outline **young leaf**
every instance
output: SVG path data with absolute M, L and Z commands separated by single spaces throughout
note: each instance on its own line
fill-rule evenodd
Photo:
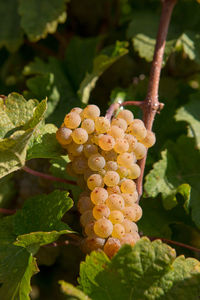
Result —
M 195 93 L 193 96 L 192 94 L 192 100 L 184 106 L 178 109 L 176 114 L 175 117 L 177 121 L 184 121 L 188 123 L 189 124 L 190 134 L 191 135 L 195 137 L 198 149 L 200 149 L 200 120 L 199 103 L 199 99 L 195 98 L 197 97 L 200 95 L 198 93 L 196 97 L 195 97 Z
M 41 245 L 49 244 L 57 239 L 62 234 L 66 234 L 72 232 L 68 226 L 60 220 L 68 209 L 70 209 L 72 205 L 72 200 L 68 197 L 66 192 L 55 191 L 48 195 L 40 195 L 27 200 L 22 210 L 19 210 L 15 215 L 1 219 L 0 222 L 0 282 L 2 285 L 0 288 L 0 299 L 9 300 L 11 299 L 16 300 L 21 299 L 28 300 L 30 291 L 30 282 L 31 276 L 35 274 L 38 270 L 35 259 L 32 255 L 36 253 Z
M 19 47 L 21 44 L 23 40 L 23 32 L 20 26 L 20 17 L 18 13 L 18 1 L 16 0 L 10 0 L 6 1 L 1 1 L 0 6 L 0 29 L 1 27 L 0 34 L 0 48 L 5 45 L 7 49 L 11 51 L 16 51 Z
M 39 75 L 45 78 L 43 78 L 37 88 L 31 89 L 31 93 L 35 95 L 38 94 L 38 90 L 39 90 L 41 86 L 44 91 L 44 81 L 46 80 L 46 76 L 50 76 L 51 73 L 54 77 L 54 80 L 50 88 L 57 91 L 57 97 L 60 98 L 55 101 L 59 101 L 58 105 L 57 105 L 54 112 L 49 116 L 48 121 L 60 126 L 63 120 L 65 115 L 71 108 L 76 106 L 80 106 L 80 101 L 77 96 L 75 91 L 70 81 L 65 73 L 65 70 L 62 62 L 53 57 L 49 57 L 48 62 L 45 62 L 38 58 L 37 58 L 24 69 L 24 74 L 28 76 L 33 75 Z M 49 94 L 47 85 L 46 90 L 47 96 Z
M 178 204 L 176 198 L 178 193 L 184 197 L 185 203 L 184 207 L 187 213 L 191 209 L 192 218 L 198 227 L 200 227 L 200 223 L 199 219 L 200 213 L 198 197 L 200 190 L 199 184 L 200 176 L 199 170 L 200 158 L 200 153 L 198 149 L 195 149 L 195 144 L 193 139 L 181 136 L 176 143 L 169 142 L 166 146 L 167 149 L 161 153 L 162 159 L 156 163 L 155 163 L 153 168 L 146 177 L 144 188 L 147 195 L 152 197 L 156 197 L 160 192 L 162 195 L 163 203 L 166 209 L 170 209 Z
M 59 0 L 55 1 L 43 0 L 42 2 L 37 0 L 31 0 L 27 2 L 26 0 L 21 0 L 19 3 L 19 13 L 21 16 L 21 25 L 28 37 L 32 41 L 36 41 L 42 38 L 44 38 L 50 33 L 54 33 L 56 30 L 59 23 L 64 23 L 66 20 L 66 5 L 65 5 L 68 0 Z
M 64 281 L 59 281 L 59 284 L 60 282 L 62 292 L 66 295 L 73 296 L 77 298 L 75 299 L 84 300 L 91 300 L 91 298 L 90 298 L 82 292 L 82 291 L 75 287 L 71 284 Z
M 34 111 L 31 119 L 25 123 L 21 130 L 16 132 L 8 138 L 2 139 L 0 141 L 0 178 L 8 174 L 17 170 L 22 167 L 25 163 L 26 156 L 28 144 L 35 130 L 38 125 L 42 120 L 47 107 L 46 100 L 44 100 L 38 104 Z M 14 106 L 12 109 L 14 110 Z
M 181 299 L 185 300 L 189 299 L 194 300 L 198 299 L 200 282 L 200 263 L 195 259 L 189 258 L 185 259 L 184 255 L 176 258 L 175 250 L 158 240 L 151 242 L 146 238 L 143 238 L 133 247 L 127 245 L 121 248 L 111 261 L 108 260 L 104 253 L 93 252 L 91 255 L 86 257 L 86 261 L 81 264 L 79 281 L 82 290 L 94 300 L 106 299 L 124 300 L 132 299 L 136 300 L 145 299 Z
M 0 138 L 4 138 L 7 135 L 14 129 L 16 130 L 16 129 L 21 127 L 25 125 L 33 116 L 33 112 L 35 108 L 38 104 L 38 100 L 32 100 L 26 101 L 23 96 L 17 93 L 11 93 L 4 99 L 0 97 Z
M 106 49 L 96 57 L 95 58 L 93 64 L 93 68 L 91 72 L 86 74 L 86 75 L 83 81 L 82 81 L 78 92 L 82 102 L 86 104 L 87 104 L 92 90 L 95 86 L 98 79 L 102 74 L 105 71 L 115 62 L 123 56 L 128 53 L 127 46 L 128 48 L 128 43 L 126 42 L 121 42 L 117 41 L 116 45 L 114 47 L 107 49 L 109 51 L 106 51 Z

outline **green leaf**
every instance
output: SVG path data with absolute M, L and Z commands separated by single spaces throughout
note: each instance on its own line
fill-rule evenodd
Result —
M 37 126 L 42 120 L 44 118 L 44 114 L 46 110 L 46 102 L 44 99 L 34 110 L 32 118 L 24 125 L 23 130 L 17 131 L 12 135 L 8 138 L 0 139 L 0 178 L 8 174 L 17 170 L 22 167 L 25 163 L 28 144 Z
M 4 218 L 0 221 L 0 282 L 2 285 L 0 288 L 0 298 L 6 300 L 19 300 L 17 299 L 29 300 L 29 294 L 31 290 L 30 280 L 33 275 L 38 272 L 36 261 L 27 251 L 26 249 L 19 247 L 15 246 L 12 244 L 15 240 L 15 236 L 13 232 L 14 228 L 12 223 L 14 216 L 10 217 Z
M 77 179 L 68 175 L 66 171 L 66 167 L 68 162 L 69 164 L 69 160 L 68 156 L 60 156 L 62 157 L 52 159 L 50 162 L 51 164 L 50 171 L 55 177 L 64 178 L 64 179 L 76 181 Z M 76 203 L 78 200 L 79 196 L 81 192 L 81 188 L 78 186 L 65 183 L 55 182 L 54 185 L 55 188 L 64 189 L 72 192 L 74 202 Z
M 190 31 L 191 32 L 187 31 L 188 32 L 183 33 L 178 39 L 175 46 L 175 50 L 177 51 L 181 51 L 187 55 L 189 59 L 194 60 L 198 63 L 200 63 L 200 35 Z
M 141 11 L 143 12 L 138 12 L 133 15 L 133 19 L 130 23 L 127 32 L 127 37 L 132 40 L 133 47 L 136 52 L 138 52 L 139 56 L 143 58 L 148 62 L 151 62 L 153 59 L 154 50 L 156 41 L 156 35 L 158 28 L 159 23 L 159 19 L 158 15 L 155 14 L 155 12 L 145 11 Z M 175 40 L 170 40 L 166 42 L 166 44 L 164 56 L 164 64 L 171 53 L 173 49 L 175 44 Z
M 192 219 L 199 228 L 200 226 L 200 219 L 199 196 L 200 190 L 199 185 L 200 175 L 199 171 L 200 157 L 200 151 L 195 148 L 194 140 L 185 136 L 181 136 L 176 143 L 170 142 L 167 143 L 166 148 L 161 154 L 161 160 L 154 164 L 153 168 L 146 177 L 144 187 L 146 195 L 154 197 L 161 193 L 164 205 L 166 209 L 170 209 L 177 205 L 177 194 L 181 194 L 184 199 L 185 204 L 184 205 L 186 213 L 191 210 Z
M 5 46 L 8 50 L 12 51 L 16 51 L 19 47 L 21 44 L 23 40 L 23 32 L 21 28 L 20 27 L 20 17 L 17 11 L 18 11 L 18 0 L 9 0 L 7 1 L 1 1 L 0 6 L 0 29 L 1 27 L 0 34 L 0 47 Z
M 194 95 L 192 95 L 192 100 L 184 106 L 178 109 L 176 114 L 175 117 L 177 121 L 184 121 L 188 123 L 189 124 L 189 128 L 191 135 L 195 138 L 197 146 L 200 150 L 200 118 L 199 105 L 199 101 L 198 97 L 199 95 L 198 93 L 196 97 L 194 93 Z
M 65 73 L 65 70 L 62 62 L 53 57 L 49 57 L 48 62 L 45 62 L 38 58 L 34 59 L 36 60 L 24 68 L 24 73 L 27 77 L 32 75 L 35 76 L 41 75 L 39 76 L 52 76 L 53 74 L 54 81 L 51 88 L 57 91 L 57 95 L 59 98 L 59 102 L 55 109 L 54 113 L 49 116 L 48 121 L 53 123 L 59 126 L 63 121 L 64 117 L 69 110 L 74 107 L 80 105 L 80 101 L 77 96 L 75 91 L 70 81 Z M 44 89 L 44 81 L 41 81 L 37 88 L 39 92 L 40 88 Z M 30 91 L 35 95 L 35 90 Z
M 70 209 L 73 203 L 71 199 L 68 197 L 66 192 L 56 191 L 48 195 L 41 195 L 31 198 L 25 202 L 25 206 L 14 215 L 0 220 L 0 282 L 2 285 L 0 288 L 0 298 L 6 300 L 17 300 L 19 299 L 28 300 L 30 291 L 30 277 L 38 271 L 35 259 L 32 255 L 36 253 L 41 245 L 45 245 L 54 241 L 62 234 L 66 234 L 72 232 L 68 226 L 60 220 L 68 209 Z
M 7 176 L 2 179 L 1 178 L 0 185 L 0 207 L 6 207 L 6 205 L 8 205 L 10 201 L 15 194 L 16 193 L 16 189 L 15 184 L 11 176 Z
M 47 97 L 48 102 L 48 106 L 47 110 L 45 114 L 45 118 L 46 118 L 52 114 L 58 104 L 60 97 L 60 96 L 59 92 L 55 84 L 55 81 L 54 74 L 50 73 L 49 74 L 39 75 L 34 76 L 36 77 L 29 78 L 26 82 L 28 89 L 29 87 L 30 92 L 25 91 L 27 92 L 24 93 L 27 99 L 28 98 L 35 97 L 38 99 L 43 99 Z
M 23 96 L 17 93 L 10 93 L 6 99 L 0 98 L 0 138 L 4 137 L 12 131 L 12 130 L 25 125 L 33 116 L 33 112 L 35 108 L 38 104 L 38 100 L 32 100 L 26 101 Z
M 92 298 L 90 298 L 82 292 L 82 291 L 75 287 L 71 284 L 64 281 L 59 281 L 60 286 L 61 284 L 61 289 L 64 294 L 67 295 L 73 296 L 80 300 L 89 300 Z
M 46 195 L 41 195 L 33 197 L 26 201 L 22 209 L 17 212 L 15 216 L 14 222 L 15 226 L 15 231 L 16 235 L 20 235 L 38 231 L 48 231 L 46 232 L 57 230 L 57 231 L 62 230 L 67 230 L 70 228 L 66 224 L 60 221 L 62 217 L 66 212 L 68 210 L 72 207 L 73 201 L 68 197 L 68 193 L 61 191 L 56 190 L 50 194 Z
M 21 25 L 28 37 L 32 41 L 36 41 L 42 38 L 44 38 L 50 33 L 54 33 L 56 30 L 59 23 L 64 23 L 66 20 L 66 0 L 59 0 L 55 1 L 43 0 L 42 2 L 37 0 L 29 0 L 28 2 L 25 0 L 20 0 L 19 5 L 19 13 L 21 16 Z
M 51 124 L 47 124 L 39 127 L 35 132 L 29 143 L 28 147 L 26 160 L 29 160 L 35 158 L 56 158 L 62 154 L 63 154 L 63 150 L 60 145 L 57 141 L 56 138 L 56 134 L 57 128 L 55 125 Z
M 102 74 L 105 71 L 115 62 L 120 58 L 126 54 L 128 53 L 127 46 L 128 48 L 128 44 L 127 42 L 123 42 L 117 41 L 116 45 L 113 47 L 109 47 L 108 49 L 104 49 L 97 57 L 95 57 L 93 64 L 93 68 L 91 72 L 86 74 L 86 75 L 83 81 L 82 81 L 78 92 L 82 102 L 86 104 L 88 101 L 92 90 L 95 86 L 98 79 Z
M 75 36 L 76 37 L 72 38 L 66 51 L 65 60 L 65 68 L 69 78 L 75 90 L 77 91 L 81 83 L 81 82 L 88 71 L 89 72 L 92 68 L 92 63 L 95 56 L 96 49 L 97 43 L 99 40 L 99 38 L 82 38 Z
M 86 261 L 81 264 L 79 282 L 82 290 L 94 300 L 103 299 L 126 299 L 132 299 L 136 300 L 145 299 L 181 299 L 185 300 L 189 299 L 194 300 L 198 299 L 200 288 L 200 263 L 195 259 L 189 258 L 185 259 L 184 255 L 176 258 L 175 250 L 158 240 L 151 242 L 146 238 L 143 238 L 133 247 L 127 245 L 121 248 L 111 261 L 107 259 L 104 253 L 92 252 L 91 255 L 86 257 Z

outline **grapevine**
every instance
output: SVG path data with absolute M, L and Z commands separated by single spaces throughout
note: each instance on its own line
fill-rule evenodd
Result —
M 56 133 L 57 140 L 66 151 L 69 156 L 71 161 L 65 168 L 76 176 L 78 184 L 84 189 L 79 198 L 78 203 L 78 209 L 81 215 L 80 220 L 85 238 L 83 238 L 82 247 L 86 253 L 92 250 L 103 249 L 110 258 L 118 251 L 123 244 L 129 244 L 133 246 L 140 238 L 136 222 L 142 217 L 142 210 L 138 203 L 138 194 L 135 181 L 140 175 L 141 171 L 138 162 L 145 157 L 148 148 L 154 145 L 156 140 L 155 135 L 152 131 L 146 129 L 142 120 L 135 119 L 131 111 L 125 109 L 120 111 L 117 116 L 110 120 L 106 117 L 100 116 L 100 109 L 95 105 L 88 105 L 85 109 L 74 108 L 66 115 L 63 123 Z

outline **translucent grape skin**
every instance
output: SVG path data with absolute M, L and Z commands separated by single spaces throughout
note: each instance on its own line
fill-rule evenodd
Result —
M 121 245 L 128 244 L 132 246 L 134 246 L 138 239 L 138 238 L 137 236 L 133 236 L 132 234 L 126 233 L 122 238 L 121 236 L 120 241 Z
M 95 188 L 91 193 L 91 201 L 96 205 L 104 204 L 107 198 L 108 198 L 108 194 L 107 190 L 101 187 L 95 187 Z
M 105 134 L 107 135 L 103 135 L 99 137 L 99 145 L 102 150 L 108 151 L 112 150 L 115 145 L 115 140 L 111 135 Z
M 107 161 L 105 167 L 103 168 L 107 171 L 117 171 L 118 167 L 118 166 L 117 162 L 113 161 Z
M 136 224 L 136 223 L 133 222 L 127 219 L 123 219 L 125 220 L 122 222 L 122 226 L 123 225 L 125 229 L 125 233 L 135 234 L 133 233 L 138 232 L 138 228 Z
M 125 204 L 125 206 L 131 206 L 133 205 L 137 202 L 138 198 L 138 194 L 136 190 L 135 192 L 131 193 L 122 193 L 121 196 L 123 197 Z
M 100 218 L 102 219 L 97 220 L 94 225 L 94 231 L 96 234 L 98 236 L 102 238 L 106 238 L 110 236 L 113 230 L 113 224 L 109 220 L 105 218 Z
M 112 127 L 114 125 L 119 127 L 119 128 L 123 129 L 124 133 L 126 131 L 127 127 L 127 122 L 125 120 L 118 117 L 118 118 L 113 119 L 111 123 Z
M 135 157 L 133 153 L 124 152 L 124 153 L 118 155 L 117 160 L 117 161 L 119 165 L 124 167 L 129 168 L 131 164 L 133 164 L 135 161 Z
M 70 112 L 74 112 L 80 115 L 82 111 L 82 109 L 78 107 L 73 107 L 75 108 L 72 108 Z
M 122 182 L 121 187 L 122 194 L 123 193 L 130 193 L 128 194 L 134 193 L 136 189 L 136 185 L 134 181 L 130 179 L 126 179 Z
M 124 109 L 126 110 L 121 110 L 118 115 L 117 117 L 123 119 L 127 122 L 128 125 L 132 123 L 134 119 L 134 117 L 131 111 Z
M 94 206 L 93 211 L 93 215 L 96 220 L 103 218 L 108 218 L 110 214 L 110 210 L 107 205 L 103 204 L 98 205 Z
M 107 132 L 109 130 L 110 126 L 110 122 L 107 118 L 103 117 L 97 117 L 95 120 L 95 128 L 97 132 L 98 133 L 102 134 Z
M 146 137 L 147 131 L 142 120 L 136 119 L 134 119 L 132 123 L 129 125 L 128 129 L 128 133 L 129 133 L 135 136 L 138 140 L 142 140 Z
M 107 133 L 116 139 L 119 138 L 124 138 L 125 132 L 124 134 L 124 130 L 115 125 L 112 125 L 108 131 Z
M 103 187 L 104 185 L 103 179 L 101 175 L 97 174 L 92 174 L 92 176 L 91 174 L 87 180 L 87 185 L 90 190 L 94 190 L 96 186 L 97 187 Z
M 112 194 L 110 195 L 109 195 L 106 201 L 107 206 L 111 209 L 109 210 L 123 210 L 124 208 L 124 201 L 122 196 L 118 194 Z
M 153 146 L 155 144 L 156 140 L 155 134 L 151 131 L 149 130 L 147 130 L 147 134 L 145 138 L 142 140 L 141 139 L 141 143 L 146 147 L 149 148 Z
M 99 117 L 100 113 L 100 111 L 98 107 L 99 106 L 93 105 L 88 105 L 83 111 L 83 116 L 84 118 L 88 118 L 94 120 L 95 120 L 95 118 Z
M 84 229 L 85 230 L 85 234 L 89 237 L 97 237 L 94 231 L 94 225 L 95 221 L 89 223 L 87 223 Z
M 88 159 L 91 155 L 96 154 L 98 153 L 98 147 L 96 145 L 92 144 L 84 144 L 83 149 L 84 154 Z
M 81 129 L 82 128 L 87 131 L 88 135 L 89 134 L 93 133 L 95 129 L 95 125 L 93 120 L 91 119 L 84 119 L 81 125 Z
M 141 143 L 139 141 L 134 149 L 134 153 L 136 157 L 137 160 L 139 160 L 145 157 L 145 156 L 147 152 L 147 151 L 146 147 Z
M 81 153 L 83 152 L 83 145 L 81 144 L 77 144 L 73 142 L 71 143 L 67 146 L 68 153 L 74 156 L 78 156 L 82 154 Z
M 128 176 L 126 176 L 130 179 L 135 179 L 139 177 L 141 173 L 141 171 L 140 167 L 136 164 L 132 164 L 129 169 L 128 172 Z
M 109 237 L 105 244 L 103 249 L 106 254 L 109 258 L 111 258 L 117 253 L 121 246 L 119 239 L 111 237 Z
M 94 206 L 92 202 L 91 201 L 90 197 L 86 196 L 84 197 L 80 197 L 77 204 L 77 207 L 80 213 L 83 214 L 85 211 L 93 209 Z
M 107 187 L 107 191 L 109 195 L 112 194 L 121 194 L 121 191 L 119 186 L 118 185 L 111 187 Z
M 109 219 L 113 224 L 119 223 L 123 223 L 124 219 L 124 216 L 122 212 L 118 210 L 113 210 L 110 212 Z
M 71 134 L 72 134 L 72 130 L 69 129 L 65 127 L 62 127 L 58 129 L 56 133 L 56 138 L 58 142 L 62 145 L 67 145 L 71 143 L 72 139 Z
M 81 122 L 81 118 L 79 114 L 75 112 L 71 112 L 65 116 L 64 123 L 65 127 L 72 129 L 73 129 L 77 128 L 80 124 Z
M 76 144 L 83 144 L 87 142 L 88 138 L 88 134 L 86 130 L 82 128 L 76 128 L 72 133 L 72 138 Z
M 88 165 L 92 170 L 97 171 L 104 168 L 104 167 L 106 163 L 104 157 L 99 154 L 94 154 L 90 156 L 88 160 Z
M 120 181 L 120 177 L 118 173 L 114 171 L 107 171 L 103 179 L 105 184 L 110 187 L 112 187 L 118 185 L 119 181 Z
M 88 253 L 94 250 L 102 249 L 105 243 L 105 239 L 97 237 L 90 237 L 83 239 L 83 241 L 81 245 L 81 248 L 84 253 Z
M 119 238 L 122 238 L 125 234 L 125 230 L 123 225 L 118 223 L 116 224 L 114 224 L 112 234 L 113 237 L 121 239 Z
M 81 215 L 80 220 L 81 225 L 84 227 L 87 225 L 85 224 L 92 223 L 90 222 L 94 221 L 93 213 L 92 210 L 88 210 L 86 211 Z
M 114 150 L 118 153 L 123 153 L 128 151 L 129 149 L 129 145 L 128 141 L 124 138 L 117 138 L 114 146 Z

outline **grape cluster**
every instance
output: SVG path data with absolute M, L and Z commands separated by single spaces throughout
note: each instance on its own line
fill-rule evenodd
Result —
M 112 257 L 119 249 L 124 244 L 134 245 L 139 238 L 138 229 L 136 222 L 142 217 L 142 208 L 137 204 L 138 196 L 134 179 L 138 178 L 141 172 L 137 162 L 146 155 L 147 148 L 152 146 L 155 142 L 155 136 L 153 132 L 146 130 L 143 122 L 139 119 L 135 119 L 131 111 L 127 110 L 121 110 L 116 117 L 110 121 L 106 117 L 100 116 L 100 109 L 95 105 L 89 105 L 84 109 L 78 108 L 74 108 L 65 117 L 64 122 L 57 132 L 56 137 L 58 141 L 67 152 L 71 161 L 66 168 L 69 174 L 77 177 L 77 182 L 84 190 L 80 195 L 78 202 L 78 209 L 81 215 L 80 221 L 83 228 L 85 237 L 84 242 L 84 248 L 87 252 L 96 249 L 102 248 L 109 257 Z

